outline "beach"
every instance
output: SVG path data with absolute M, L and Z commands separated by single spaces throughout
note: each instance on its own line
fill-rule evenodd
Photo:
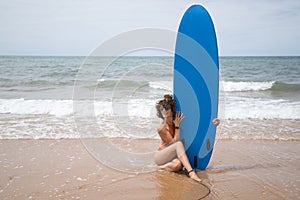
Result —
M 245 1 L 239 4 L 235 1 L 51 1 L 2 1 L 0 3 L 1 16 L 0 59 L 0 200 L 70 200 L 74 199 L 101 200 L 251 200 L 300 200 L 300 70 L 299 15 L 300 1 Z M 174 114 L 174 142 L 182 142 L 192 168 L 207 167 L 203 170 L 194 169 L 202 181 L 198 182 L 188 177 L 189 165 L 183 160 L 187 169 L 176 172 L 170 172 L 155 164 L 154 156 L 162 142 L 166 144 L 173 134 L 171 114 L 165 122 L 161 117 L 161 110 Z M 169 99 L 164 95 L 171 95 L 175 102 L 169 110 Z M 176 148 L 176 154 L 181 155 L 184 149 L 180 149 Z M 161 160 L 168 156 L 161 151 Z M 220 119 L 220 124 L 216 127 L 215 119 Z M 167 121 L 168 126 L 160 126 Z M 158 105 L 165 98 L 165 103 Z
M 1 140 L 0 159 L 0 169 L 1 173 L 0 186 L 0 199 L 132 199 L 199 199 L 208 193 L 207 188 L 188 178 L 182 173 L 173 173 L 153 168 L 153 171 L 145 173 L 132 173 L 122 172 L 104 165 L 92 156 L 87 150 L 80 139 L 62 139 L 58 140 L 48 139 L 34 140 L 30 139 L 20 139 L 16 140 Z M 211 162 L 206 170 L 196 172 L 212 192 L 204 199 L 299 199 L 300 191 L 300 161 L 299 157 L 300 147 L 299 141 L 242 140 L 227 140 L 223 139 L 216 142 Z M 153 139 L 129 141 L 137 148 L 142 141 L 144 145 L 140 148 L 151 152 L 151 148 L 159 142 Z M 123 143 L 129 142 L 126 139 Z
M 156 130 L 162 120 L 156 117 L 155 103 L 167 93 L 172 93 L 173 77 L 173 56 L 154 57 L 130 56 L 121 57 L 108 64 L 111 58 L 106 57 L 20 56 L 0 56 L 0 146 L 0 199 L 146 199 L 212 199 L 300 199 L 300 163 L 299 159 L 300 145 L 300 57 L 220 57 L 220 91 L 218 116 L 222 124 L 218 126 L 212 158 L 206 170 L 197 172 L 203 182 L 200 184 L 188 178 L 183 172 L 173 173 L 159 169 L 154 163 L 153 156 L 160 142 Z

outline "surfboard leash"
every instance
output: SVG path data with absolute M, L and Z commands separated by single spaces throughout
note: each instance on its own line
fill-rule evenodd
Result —
M 203 186 L 208 190 L 207 194 L 206 194 L 202 197 L 198 198 L 198 200 L 201 200 L 209 196 L 211 192 L 210 188 L 208 186 L 201 182 L 198 183 Z
M 206 198 L 211 192 L 210 188 L 208 186 L 201 182 L 195 181 L 207 189 L 209 191 L 202 197 L 198 198 L 198 200 L 200 200 Z M 190 178 L 189 173 L 196 170 L 193 169 L 189 171 L 186 170 L 186 168 L 183 168 L 183 172 L 184 172 L 186 176 Z

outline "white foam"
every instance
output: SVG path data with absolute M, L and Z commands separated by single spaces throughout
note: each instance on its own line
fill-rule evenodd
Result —
M 287 100 L 280 99 L 276 100 L 269 100 L 254 98 L 229 97 L 225 104 L 225 119 L 246 119 L 250 118 L 263 119 L 300 119 L 300 102 L 291 102 Z
M 221 88 L 226 92 L 233 92 L 252 91 L 261 91 L 271 89 L 273 85 L 276 82 L 272 81 L 261 82 L 257 82 L 249 81 L 251 82 L 243 81 L 238 82 L 228 81 L 220 81 Z M 165 90 L 172 91 L 172 84 L 174 84 L 170 81 L 158 81 L 156 82 L 150 82 L 149 85 L 151 88 Z
M 97 116 L 106 115 L 123 116 L 136 117 L 134 116 L 145 117 L 150 117 L 154 116 L 153 114 L 154 110 L 155 100 L 145 99 L 127 99 L 129 100 L 119 101 L 110 102 L 96 101 L 94 102 L 95 114 Z
M 274 81 L 266 82 L 237 82 L 227 81 L 223 81 L 219 83 L 222 84 L 224 91 L 227 92 L 245 91 L 261 91 L 271 89 L 271 88 L 275 82 Z
M 151 100 L 143 99 L 133 99 L 128 102 L 128 110 L 129 116 L 136 116 L 147 117 L 147 118 L 155 116 L 154 112 L 156 112 L 154 108 L 155 104 L 155 101 Z
M 257 98 L 226 96 L 226 100 L 224 104 L 220 105 L 219 111 L 223 113 L 225 119 L 245 119 L 249 118 L 266 119 L 300 119 L 300 102 L 293 102 L 281 99 L 271 100 Z M 96 117 L 110 115 L 118 116 L 141 117 L 151 118 L 156 117 L 156 111 L 154 106 L 156 100 L 152 99 L 126 99 L 128 100 L 112 101 L 92 101 L 88 102 L 82 101 L 81 104 L 77 105 L 76 112 L 81 112 L 80 114 L 84 115 L 86 110 L 91 102 L 92 104 Z M 14 99 L 0 99 L 0 114 L 44 114 L 58 116 L 67 116 L 73 114 L 73 100 L 36 100 Z
M 90 106 L 88 103 L 93 104 L 94 113 L 96 116 L 98 126 L 90 126 L 90 131 L 85 135 L 80 135 L 77 128 L 76 121 L 73 116 L 73 100 L 35 100 L 13 99 L 0 99 L 0 111 L 1 115 L 0 126 L 1 132 L 0 139 L 36 138 L 63 138 L 96 137 L 100 136 L 113 137 L 148 138 L 157 138 L 156 128 L 160 121 L 156 116 L 155 103 L 155 99 L 133 99 L 125 100 L 123 99 L 118 102 L 102 101 L 83 101 L 78 104 L 79 108 L 75 112 L 81 112 L 83 118 L 86 110 Z M 238 119 L 237 121 L 249 120 L 249 118 L 258 119 L 300 119 L 300 102 L 292 102 L 285 100 L 268 100 L 256 98 L 245 98 L 230 96 L 220 110 L 224 109 L 224 115 L 219 114 L 220 119 Z M 254 134 L 251 138 L 261 137 Z M 45 114 L 41 116 L 35 116 L 35 114 Z M 19 115 L 9 115 L 14 113 Z M 235 136 L 239 138 L 243 136 Z M 262 124 L 257 125 L 262 127 Z
M 0 99 L 0 113 L 3 114 L 41 114 L 45 114 L 57 116 L 65 116 L 73 114 L 73 100 L 36 100 L 14 99 Z M 155 100 L 143 99 L 129 99 L 125 101 L 116 102 L 106 101 L 81 101 L 76 103 L 76 112 L 80 112 L 79 114 L 85 115 L 85 112 L 91 104 L 94 106 L 94 112 L 96 116 L 107 115 L 133 116 L 151 117 L 152 116 Z
M 20 114 L 47 114 L 59 116 L 70 115 L 73 111 L 73 105 L 72 100 L 35 100 L 15 99 L 0 99 L 0 113 L 5 114 L 3 113 Z
M 149 82 L 149 87 L 155 89 L 159 89 L 163 90 L 172 91 L 173 85 L 172 87 L 173 82 L 171 81 L 158 81 L 156 82 Z

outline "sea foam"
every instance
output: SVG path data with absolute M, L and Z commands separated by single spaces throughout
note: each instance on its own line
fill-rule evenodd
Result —
M 36 100 L 14 99 L 0 99 L 0 114 L 39 115 L 52 115 L 58 117 L 72 115 L 76 111 L 78 115 L 84 114 L 89 105 L 87 104 L 92 104 L 93 113 L 97 116 L 107 115 L 151 118 L 156 117 L 155 102 L 157 101 L 153 99 L 131 99 L 120 101 L 83 101 L 74 104 L 74 100 Z M 266 100 L 257 98 L 251 98 L 231 97 L 227 96 L 224 104 L 219 104 L 219 111 L 228 119 L 245 119 L 249 118 L 266 119 L 300 119 L 300 102 L 291 102 L 287 100 L 281 99 Z M 73 109 L 75 105 L 77 108 Z
M 274 83 L 275 83 L 274 81 L 266 82 L 239 82 L 227 81 L 223 81 L 219 83 L 222 84 L 223 87 L 225 92 L 229 92 L 244 91 L 261 91 L 271 89 Z

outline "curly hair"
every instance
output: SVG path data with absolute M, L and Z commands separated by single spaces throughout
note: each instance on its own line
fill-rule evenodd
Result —
M 170 94 L 165 94 L 164 97 L 164 99 L 160 100 L 157 102 L 156 101 L 156 106 L 155 106 L 157 111 L 157 115 L 158 117 L 163 119 L 162 112 L 161 114 L 160 108 L 161 106 L 166 107 L 164 106 L 170 105 L 171 107 L 172 112 L 175 116 L 176 110 L 176 102 L 174 98 L 173 100 L 173 96 Z

